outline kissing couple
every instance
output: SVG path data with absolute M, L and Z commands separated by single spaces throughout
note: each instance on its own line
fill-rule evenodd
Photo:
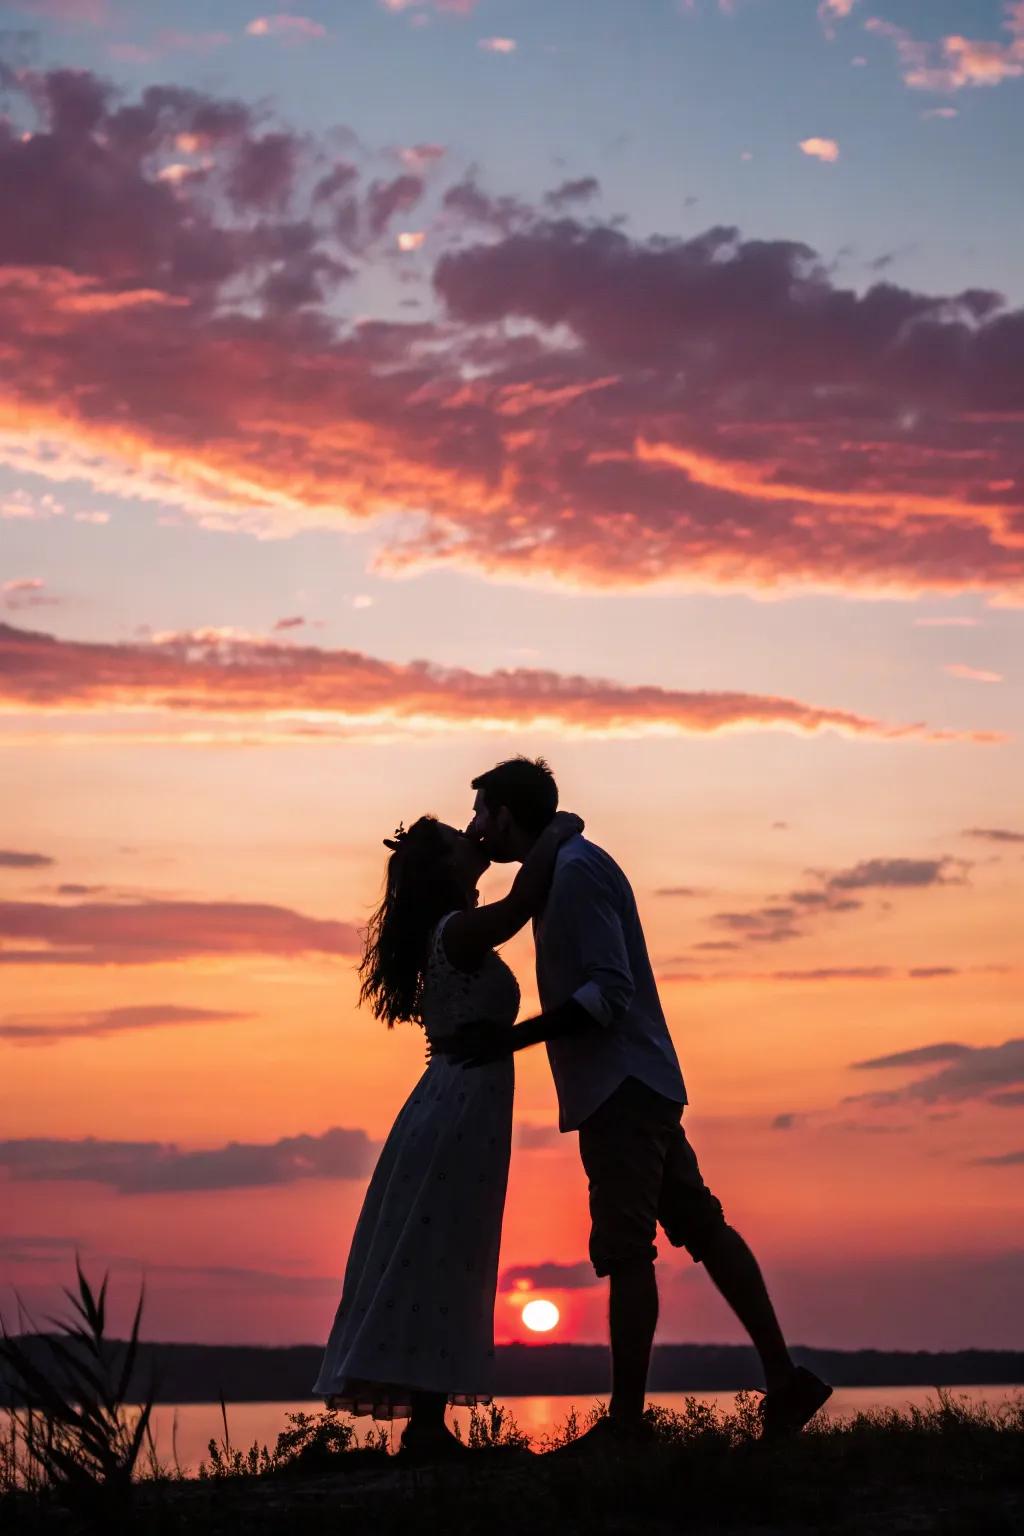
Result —
M 590 1257 L 598 1277 L 608 1277 L 612 1386 L 608 1415 L 554 1456 L 604 1454 L 652 1437 L 644 1412 L 647 1375 L 658 1314 L 655 1229 L 701 1264 L 747 1331 L 763 1365 L 762 1436 L 774 1440 L 800 1431 L 827 1399 L 832 1389 L 792 1360 L 758 1264 L 706 1185 L 681 1122 L 687 1094 L 657 989 L 633 893 L 616 861 L 583 835 L 583 821 L 558 807 L 558 789 L 547 763 L 520 758 L 501 763 L 473 781 L 474 811 L 465 832 L 425 815 L 391 839 L 384 896 L 368 927 L 360 997 L 389 1027 L 406 1020 L 424 1028 L 429 1062 L 394 1124 L 376 1165 L 352 1239 L 341 1297 L 314 1392 L 336 1408 L 381 1419 L 407 1418 L 400 1451 L 404 1460 L 456 1458 L 468 1453 L 445 1425 L 446 1406 L 490 1403 L 494 1376 L 493 1314 L 512 1134 L 515 1051 L 544 1042 L 556 1087 L 561 1132 L 577 1132 L 591 1213 Z M 520 986 L 497 950 L 532 920 L 541 1014 L 518 1023 Z M 478 905 L 477 883 L 491 862 L 521 865 L 505 897 Z

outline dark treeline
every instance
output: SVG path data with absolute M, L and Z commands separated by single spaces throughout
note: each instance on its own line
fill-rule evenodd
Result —
M 142 1396 L 155 1376 L 158 1401 L 181 1403 L 215 1402 L 222 1396 L 230 1402 L 307 1400 L 322 1357 L 319 1346 L 274 1347 L 143 1343 L 130 1388 L 130 1397 Z M 795 1356 L 837 1386 L 938 1386 L 1024 1384 L 1024 1353 L 1006 1351 L 908 1352 L 796 1349 Z M 502 1396 L 577 1394 L 584 1399 L 608 1394 L 609 1360 L 606 1347 L 586 1345 L 515 1345 L 497 1349 L 497 1395 Z M 761 1387 L 760 1371 L 753 1350 L 745 1346 L 666 1344 L 655 1348 L 650 1379 L 650 1392 L 736 1390 Z M 10 1383 L 0 1378 L 0 1406 L 15 1406 L 16 1398 Z M 42 1366 L 47 1353 L 36 1345 L 33 1351 Z

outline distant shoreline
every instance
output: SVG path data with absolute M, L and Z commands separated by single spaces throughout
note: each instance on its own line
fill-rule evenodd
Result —
M 155 1374 L 158 1402 L 186 1404 L 233 1402 L 310 1400 L 323 1349 L 316 1344 L 289 1347 L 142 1343 L 128 1396 L 142 1397 Z M 816 1349 L 802 1346 L 794 1350 L 794 1356 L 840 1387 L 952 1387 L 980 1385 L 1015 1387 L 1024 1383 L 1024 1351 L 963 1350 L 943 1352 Z M 608 1350 L 602 1345 L 511 1345 L 497 1347 L 495 1395 L 522 1396 L 578 1394 L 607 1395 L 609 1380 Z M 738 1391 L 763 1385 L 755 1352 L 747 1346 L 664 1344 L 655 1348 L 650 1377 L 651 1392 Z M 0 1378 L 0 1408 L 20 1405 L 9 1384 Z M 42 1365 L 46 1351 L 25 1337 Z

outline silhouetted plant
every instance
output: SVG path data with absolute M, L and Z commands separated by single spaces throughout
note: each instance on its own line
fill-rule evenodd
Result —
M 279 1432 L 274 1449 L 255 1441 L 246 1451 L 234 1447 L 231 1441 L 225 1401 L 221 1398 L 223 1436 L 220 1441 L 212 1438 L 208 1443 L 208 1457 L 199 1466 L 197 1476 L 202 1479 L 211 1480 L 325 1472 L 348 1468 L 349 1460 L 342 1462 L 340 1457 L 352 1458 L 352 1464 L 367 1453 L 375 1458 L 385 1456 L 389 1449 L 388 1431 L 380 1425 L 369 1430 L 360 1443 L 353 1424 L 339 1417 L 335 1410 L 325 1409 L 313 1414 L 302 1411 L 286 1414 L 287 1428 Z
M 467 1439 L 469 1449 L 506 1449 L 529 1450 L 531 1445 L 530 1436 L 521 1430 L 509 1410 L 493 1402 L 486 1410 L 475 1408 L 471 1409 Z M 455 1433 L 457 1438 L 462 1439 L 461 1427 L 456 1422 Z
M 154 1383 L 132 1420 L 127 1407 L 129 1384 L 136 1361 L 144 1295 L 141 1288 L 128 1343 L 116 1345 L 105 1336 L 108 1274 L 95 1294 L 76 1257 L 77 1292 L 64 1288 L 73 1310 L 70 1319 L 47 1319 L 60 1333 L 36 1335 L 45 1355 L 42 1359 L 1 1324 L 0 1357 L 26 1406 L 11 1410 L 11 1442 L 3 1463 L 16 1485 L 29 1490 L 51 1487 L 73 1502 L 84 1502 L 98 1495 L 123 1496 L 128 1492 L 144 1444 L 152 1445 L 149 1428 L 155 1396 Z

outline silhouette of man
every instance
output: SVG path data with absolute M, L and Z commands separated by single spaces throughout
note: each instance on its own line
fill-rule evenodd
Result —
M 687 1094 L 658 994 L 634 897 L 625 875 L 609 855 L 580 834 L 562 846 L 544 910 L 533 920 L 541 1015 L 502 1030 L 482 1022 L 467 1026 L 450 1054 L 469 1067 L 543 1041 L 546 1045 L 559 1101 L 560 1130 L 578 1132 L 581 1158 L 589 1181 L 591 1222 L 590 1255 L 597 1275 L 608 1278 L 612 1384 L 609 1415 L 569 1448 L 574 1455 L 647 1437 L 643 1416 L 649 1363 L 658 1314 L 655 1235 L 659 1223 L 669 1241 L 701 1263 L 750 1336 L 763 1366 L 766 1390 L 761 1412 L 765 1439 L 798 1432 L 829 1397 L 831 1388 L 792 1360 L 759 1267 L 744 1239 L 726 1222 L 720 1202 L 707 1187 L 680 1121 Z M 474 780 L 474 813 L 467 830 L 494 862 L 521 862 L 558 807 L 557 785 L 547 763 L 520 758 L 502 763 Z

